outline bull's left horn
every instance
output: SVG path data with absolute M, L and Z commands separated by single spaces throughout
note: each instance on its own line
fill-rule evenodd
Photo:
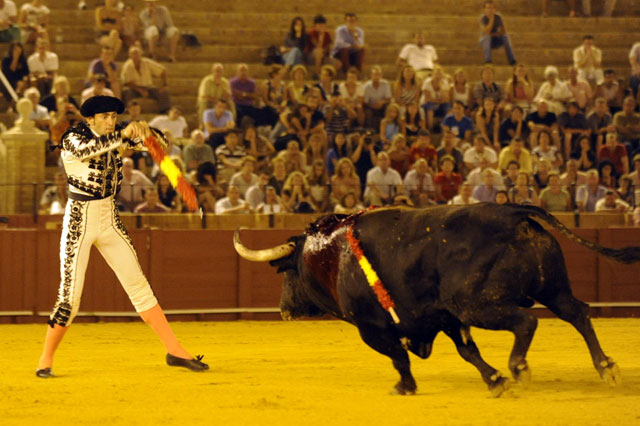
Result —
M 246 260 L 259 262 L 263 262 L 275 260 L 288 256 L 295 250 L 295 243 L 291 242 L 271 248 L 259 250 L 252 250 L 245 247 L 240 240 L 240 229 L 236 229 L 234 236 L 234 247 L 237 253 Z

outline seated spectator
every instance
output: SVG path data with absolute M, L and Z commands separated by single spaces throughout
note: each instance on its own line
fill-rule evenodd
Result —
M 605 196 L 597 201 L 595 207 L 595 212 L 624 212 L 631 211 L 631 207 L 628 203 L 621 199 L 616 197 L 616 194 L 614 190 L 608 189 L 605 194 Z
M 442 138 L 440 147 L 437 151 L 438 160 L 441 164 L 441 159 L 445 156 L 450 156 L 455 160 L 454 167 L 454 171 L 462 175 L 465 171 L 465 169 L 462 152 L 455 146 L 457 141 L 453 134 L 450 132 L 445 131 Z
M 634 97 L 637 98 L 638 94 L 638 88 L 640 85 L 640 42 L 635 42 L 630 49 L 628 57 L 631 68 L 630 76 L 629 85 L 632 91 Z
M 117 57 L 123 44 L 119 34 L 122 30 L 122 13 L 118 6 L 118 0 L 105 0 L 104 5 L 96 8 L 95 15 L 95 19 L 96 41 L 102 46 L 108 46 L 112 48 L 114 52 L 114 57 Z
M 7 80 L 19 97 L 29 85 L 29 68 L 25 57 L 23 45 L 18 41 L 14 41 L 9 44 L 8 49 L 8 54 L 2 60 L 1 69 Z M 12 99 L 8 91 L 2 83 L 0 88 L 6 100 L 11 101 Z M 2 16 L 2 9 L 0 9 L 0 27 Z M 0 41 L 2 36 L 0 30 Z M 5 8 L 8 3 L 5 2 Z
M 571 157 L 577 161 L 578 166 L 578 170 L 582 171 L 586 171 L 593 168 L 596 164 L 598 160 L 595 152 L 591 147 L 591 142 L 589 136 L 581 136 L 576 147 L 572 152 Z
M 157 176 L 156 189 L 157 193 L 160 203 L 171 211 L 180 213 L 182 210 L 182 202 L 181 198 L 173 187 L 172 187 L 168 178 L 164 173 L 159 173 Z
M 282 203 L 288 212 L 303 213 L 309 213 L 314 211 L 310 193 L 309 185 L 303 173 L 299 171 L 293 171 L 287 178 L 283 187 L 281 197 Z
M 278 121 L 280 114 L 284 111 L 288 101 L 286 87 L 282 79 L 283 73 L 287 71 L 281 65 L 275 64 L 271 66 L 268 75 L 268 79 L 259 87 L 260 96 L 263 106 L 260 111 L 256 125 L 266 125 L 274 127 Z
M 502 109 L 504 96 L 501 86 L 495 82 L 495 72 L 493 66 L 487 65 L 481 69 L 481 81 L 474 86 L 472 90 L 472 95 L 473 101 L 471 105 L 471 110 L 475 110 L 477 107 L 482 106 L 485 98 L 491 98 L 494 102 L 498 109 Z
M 596 153 L 604 143 L 607 132 L 615 132 L 615 128 L 611 114 L 609 113 L 609 109 L 605 99 L 603 98 L 596 98 L 593 112 L 588 116 L 587 121 L 591 134 L 591 143 L 595 148 Z
M 616 0 L 605 0 L 601 3 L 603 3 L 602 16 L 604 17 L 608 17 L 612 16 L 613 10 L 615 6 Z M 582 0 L 582 6 L 583 14 L 587 17 L 591 17 L 591 0 Z
M 421 130 L 426 130 L 426 123 L 424 111 L 422 108 L 420 108 L 418 103 L 414 103 L 409 105 L 406 109 L 403 117 L 403 121 L 405 126 L 405 132 L 407 137 L 411 138 L 415 138 Z
M 167 213 L 171 211 L 170 209 L 160 202 L 158 191 L 156 187 L 150 187 L 145 190 L 144 197 L 145 201 L 134 208 L 134 213 Z
M 625 144 L 627 151 L 635 154 L 639 147 L 640 139 L 640 114 L 635 112 L 636 102 L 631 96 L 625 98 L 622 111 L 616 113 L 613 118 L 613 124 L 615 127 L 618 134 L 618 138 L 620 142 Z
M 400 115 L 400 109 L 398 105 L 394 103 L 391 103 L 387 105 L 384 118 L 380 121 L 380 138 L 384 146 L 388 147 L 391 143 L 397 134 L 404 135 L 404 124 Z
M 306 97 L 310 90 L 309 86 L 306 82 L 307 71 L 304 65 L 295 65 L 290 72 L 291 80 L 287 87 L 287 100 L 293 105 L 305 104 Z
M 306 103 L 303 108 L 299 108 L 297 112 L 291 116 L 290 123 L 294 130 L 297 137 L 296 139 L 304 146 L 306 145 L 309 137 L 314 134 L 320 134 L 324 142 L 327 138 L 326 131 L 326 120 L 324 114 L 319 108 L 320 100 L 319 96 L 309 94 L 307 97 Z M 282 149 L 276 146 L 277 151 L 278 150 Z
M 580 112 L 580 108 L 577 102 L 573 101 L 568 104 L 567 111 L 560 114 L 558 121 L 560 131 L 563 137 L 564 149 L 565 158 L 569 158 L 571 153 L 576 148 L 578 139 L 582 136 L 589 136 L 590 132 L 586 118 L 583 113 Z
M 76 106 L 69 102 L 67 97 L 61 96 L 56 99 L 56 109 L 50 112 L 51 121 L 50 124 L 50 139 L 54 144 L 58 144 L 61 142 L 61 138 L 65 131 L 71 126 L 83 120 L 83 118 Z
M 173 136 L 181 139 L 185 137 L 185 133 L 188 129 L 188 125 L 182 113 L 182 109 L 178 106 L 172 106 L 166 114 L 155 116 L 149 123 L 149 125 L 158 129 L 169 129 Z
M 490 169 L 485 169 L 482 174 L 483 179 L 483 183 L 481 185 L 475 186 L 472 193 L 472 197 L 480 202 L 494 202 L 498 189 L 494 182 L 494 176 Z
M 217 178 L 220 183 L 226 182 L 237 172 L 242 168 L 243 159 L 246 155 L 246 152 L 243 146 L 239 143 L 238 134 L 234 131 L 230 131 L 224 136 L 225 143 L 216 148 L 215 153 L 217 160 Z
M 617 133 L 607 133 L 606 144 L 602 146 L 598 152 L 597 158 L 599 163 L 605 160 L 610 160 L 614 168 L 613 172 L 615 176 L 618 176 L 629 173 L 629 161 L 628 152 L 625 146 L 617 141 Z
M 266 214 L 282 213 L 286 211 L 286 208 L 283 204 L 281 198 L 277 194 L 275 189 L 273 186 L 267 185 L 265 188 L 265 197 L 264 201 L 259 204 L 256 209 L 257 213 Z
M 508 191 L 509 190 L 514 187 L 517 179 L 517 176 L 520 171 L 520 166 L 518 162 L 513 160 L 508 163 L 504 179 L 504 185 Z
M 39 90 L 42 96 L 48 95 L 50 92 L 59 67 L 59 62 L 57 54 L 49 50 L 49 40 L 41 37 L 36 43 L 36 49 L 34 53 L 28 57 L 27 62 L 30 74 L 31 84 L 36 86 Z
M 120 79 L 117 72 L 117 65 L 115 61 L 115 57 L 114 50 L 108 46 L 102 46 L 101 50 L 100 57 L 92 61 L 88 69 L 87 82 L 92 82 L 96 75 L 103 75 L 107 77 L 107 83 L 106 87 L 112 90 L 115 97 L 121 97 L 121 86 Z
M 459 193 L 452 198 L 447 204 L 454 205 L 468 205 L 480 202 L 472 196 L 473 187 L 474 186 L 467 182 L 464 182 L 459 189 Z
M 286 168 L 286 161 L 282 158 L 277 157 L 272 160 L 273 174 L 269 180 L 269 184 L 275 188 L 277 194 L 281 195 L 283 187 L 288 175 Z
M 414 68 L 409 65 L 404 65 L 401 70 L 398 80 L 394 83 L 393 92 L 393 98 L 395 103 L 401 108 L 401 112 L 404 112 L 409 105 L 417 103 L 421 97 L 422 79 L 418 78 Z
M 286 150 L 281 151 L 276 158 L 280 158 L 284 160 L 287 174 L 289 174 L 294 171 L 302 172 L 306 169 L 307 161 L 306 154 L 300 150 L 300 146 L 298 142 L 294 140 L 288 142 Z
M 473 99 L 472 98 L 472 93 L 470 84 L 467 81 L 466 74 L 462 68 L 459 68 L 454 71 L 453 80 L 450 91 L 450 98 L 452 102 L 459 101 L 464 105 L 466 114 L 471 107 Z
M 236 122 L 238 125 L 242 124 L 242 119 L 246 116 L 250 117 L 254 123 L 258 121 L 259 115 L 259 110 L 256 106 L 259 96 L 256 83 L 249 75 L 248 66 L 243 63 L 238 65 L 237 69 L 236 76 L 229 81 L 233 100 L 236 107 Z
M 525 122 L 530 132 L 529 140 L 529 144 L 533 149 L 537 144 L 539 131 L 540 132 L 544 130 L 550 133 L 552 137 L 555 146 L 560 150 L 560 140 L 556 114 L 549 112 L 547 100 L 542 99 L 537 102 L 537 110 L 527 115 Z
M 65 207 L 68 199 L 68 188 L 67 177 L 64 172 L 59 171 L 55 173 L 52 185 L 47 187 L 43 192 L 40 201 L 39 209 L 47 212 L 47 214 L 64 214 Z
M 344 18 L 346 23 L 336 28 L 335 33 L 335 43 L 332 52 L 332 56 L 338 60 L 341 66 L 343 73 L 352 66 L 357 68 L 361 73 L 364 60 L 365 51 L 364 32 L 357 24 L 358 19 L 355 13 L 346 13 Z
M 539 197 L 540 199 L 540 206 L 551 212 L 572 211 L 571 194 L 561 187 L 560 178 L 556 172 L 550 172 L 548 179 L 548 186 L 542 190 Z
M 589 83 L 584 79 L 578 76 L 578 70 L 574 67 L 568 67 L 568 78 L 565 83 L 573 95 L 573 99 L 578 105 L 581 111 L 582 112 L 586 112 L 594 97 L 594 94 Z
M 629 175 L 630 180 L 631 178 L 632 184 L 635 188 L 640 189 L 640 154 L 635 154 L 632 161 L 633 163 L 633 170 Z
M 215 164 L 208 162 L 204 162 L 199 165 L 196 174 L 196 179 L 198 184 L 196 188 L 199 206 L 205 212 L 216 212 L 216 200 L 220 199 L 225 195 L 225 191 L 218 185 L 216 168 Z
M 157 62 L 151 59 L 143 57 L 141 48 L 134 46 L 129 49 L 129 59 L 123 64 L 121 76 L 122 84 L 124 87 L 122 96 L 125 103 L 134 98 L 148 98 L 155 99 L 158 104 L 158 110 L 162 113 L 168 111 L 171 105 L 168 89 L 168 76 L 166 68 Z M 154 77 L 162 79 L 162 85 L 158 88 L 154 82 Z
M 583 43 L 573 50 L 573 60 L 575 69 L 577 69 L 579 78 L 587 81 L 592 85 L 600 84 L 603 79 L 603 74 L 601 66 L 602 62 L 602 51 L 593 45 L 593 35 L 585 35 L 583 38 Z
M 202 163 L 208 162 L 215 164 L 216 162 L 214 152 L 211 147 L 205 144 L 205 138 L 203 133 L 200 129 L 196 129 L 191 132 L 191 143 L 185 146 L 183 156 L 187 171 L 189 172 L 198 169 Z
M 246 199 L 245 195 L 248 189 L 258 183 L 258 176 L 254 173 L 256 160 L 253 156 L 245 156 L 241 161 L 241 169 L 232 176 L 229 182 L 229 185 L 235 186 L 239 191 L 242 198 Z
M 429 172 L 429 165 L 424 158 L 419 158 L 414 164 L 412 169 L 407 172 L 403 182 L 405 191 L 408 193 L 413 203 L 417 206 L 423 206 L 428 205 L 435 196 L 435 189 L 432 176 Z
M 509 202 L 508 193 L 506 190 L 499 190 L 496 194 L 495 200 L 494 201 L 496 204 L 503 205 Z
M 159 43 L 168 42 L 169 46 L 169 61 L 174 63 L 178 43 L 180 36 L 180 31 L 174 25 L 169 11 L 167 7 L 157 5 L 157 0 L 145 0 L 147 7 L 141 11 L 139 16 L 143 26 L 145 38 L 148 44 L 150 56 L 155 60 L 157 59 L 157 48 Z
M 485 98 L 481 106 L 477 109 L 476 116 L 476 125 L 478 130 L 488 143 L 491 146 L 498 152 L 502 149 L 499 138 L 500 120 L 500 115 L 492 98 Z
M 610 160 L 606 159 L 598 162 L 598 168 L 600 179 L 600 184 L 608 188 L 615 189 L 617 186 L 617 176 L 616 176 L 613 163 Z
M 307 146 L 303 151 L 304 157 L 305 162 L 302 171 L 310 170 L 314 162 L 320 161 L 324 164 L 327 154 L 327 148 L 320 134 L 314 134 L 310 136 Z
M 516 106 L 520 107 L 523 112 L 527 113 L 531 110 L 533 98 L 535 94 L 533 85 L 529 78 L 527 70 L 524 65 L 519 64 L 514 67 L 514 72 L 511 78 L 507 82 L 505 86 L 505 105 Z
M 517 161 L 519 165 L 520 173 L 532 174 L 532 161 L 530 153 L 524 146 L 523 140 L 519 138 L 514 138 L 507 147 L 503 148 L 499 155 L 498 166 L 499 169 L 504 172 L 508 164 L 512 161 Z
M 326 18 L 320 14 L 314 17 L 314 26 L 308 33 L 308 41 L 306 45 L 306 54 L 313 59 L 315 75 L 320 74 L 320 69 L 323 63 L 329 60 L 331 51 L 332 41 L 330 33 L 326 29 Z
M 242 144 L 248 154 L 256 159 L 256 170 L 261 170 L 267 167 L 271 156 L 275 152 L 275 148 L 267 138 L 257 133 L 255 126 L 249 126 L 245 128 L 242 140 Z
M 331 204 L 338 204 L 346 194 L 350 193 L 354 195 L 357 201 L 360 201 L 361 191 L 361 181 L 355 171 L 355 167 L 349 158 L 344 157 L 337 161 L 335 174 L 331 178 Z
M 484 1 L 484 13 L 480 20 L 483 33 L 480 39 L 480 44 L 483 50 L 484 59 L 485 63 L 491 63 L 492 59 L 491 50 L 497 48 L 504 46 L 507 59 L 510 65 L 515 65 L 516 61 L 513 51 L 510 38 L 507 32 L 501 15 L 497 13 L 494 2 L 490 0 Z
M 40 94 L 37 88 L 33 87 L 27 88 L 24 93 L 24 96 L 31 101 L 34 109 L 29 116 L 30 119 L 35 121 L 36 127 L 42 130 L 48 130 L 50 123 L 50 116 L 47 108 L 39 104 L 40 102 Z
M 253 185 L 247 189 L 244 198 L 249 204 L 252 209 L 259 212 L 258 209 L 259 205 L 265 201 L 266 191 L 267 185 L 274 189 L 274 194 L 276 189 L 269 185 L 270 175 L 267 171 L 263 171 L 259 173 L 257 182 Z
M 333 176 L 335 172 L 338 162 L 341 158 L 350 157 L 352 150 L 351 146 L 350 141 L 348 142 L 346 137 L 344 133 L 338 133 L 333 136 L 331 146 L 327 153 L 326 162 L 326 166 L 329 177 Z
M 372 205 L 379 206 L 392 204 L 395 196 L 404 193 L 402 186 L 403 182 L 399 173 L 390 167 L 390 160 L 389 155 L 383 151 L 377 154 L 377 165 L 367 173 L 366 184 L 366 189 L 364 195 L 365 203 Z
M 391 99 L 391 89 L 389 84 L 386 80 L 382 78 L 382 71 L 379 65 L 374 65 L 371 69 L 371 79 L 365 83 L 363 91 L 363 97 L 365 117 L 365 126 L 373 129 L 377 129 L 381 120 L 384 116 L 386 108 Z
M 509 144 L 510 140 L 516 137 L 521 138 L 526 141 L 528 140 L 529 128 L 524 122 L 524 117 L 522 108 L 517 105 L 512 107 L 509 117 L 505 118 L 500 124 L 498 132 L 498 138 L 501 149 Z
M 100 74 L 94 76 L 91 87 L 84 89 L 81 94 L 81 105 L 90 97 L 103 95 L 106 96 L 115 96 L 114 92 L 106 87 L 107 83 L 107 77 L 104 75 L 98 75 Z
M 592 169 L 586 173 L 586 183 L 578 187 L 575 195 L 576 205 L 581 212 L 594 212 L 597 201 L 603 198 L 607 192 L 607 188 L 599 184 L 599 174 L 598 170 Z
M 307 46 L 309 43 L 309 39 L 305 27 L 304 20 L 298 16 L 293 18 L 288 32 L 280 49 L 285 65 L 290 68 L 295 65 L 301 64 L 305 61 L 304 54 L 307 50 Z
M 547 187 L 549 178 L 552 168 L 551 162 L 547 159 L 543 158 L 538 161 L 536 165 L 536 171 L 533 175 L 533 182 L 538 193 Z
M 351 111 L 355 112 L 355 116 L 350 116 L 351 124 L 355 123 L 359 126 L 363 126 L 365 118 L 363 99 L 364 101 L 364 85 L 358 81 L 358 70 L 353 67 L 347 70 L 345 81 L 340 83 L 339 90 L 340 95 L 345 101 L 345 106 Z
M 619 112 L 622 108 L 624 93 L 624 88 L 622 83 L 617 79 L 615 71 L 611 69 L 604 70 L 604 81 L 596 86 L 596 91 L 595 96 L 604 98 L 606 101 L 612 115 Z
M 351 108 L 342 97 L 336 94 L 329 98 L 329 100 L 324 107 L 323 114 L 326 119 L 326 124 L 325 126 L 328 138 L 333 138 L 335 134 L 341 133 L 345 133 L 350 129 L 350 121 L 357 118 L 357 112 Z
M 339 203 L 335 205 L 334 212 L 338 214 L 353 214 L 365 209 L 353 193 L 349 192 L 343 196 Z
M 240 190 L 231 184 L 227 191 L 227 196 L 218 200 L 215 206 L 215 214 L 246 214 L 251 213 L 251 209 L 248 203 L 240 198 Z
M 365 186 L 368 172 L 377 165 L 377 154 L 383 150 L 380 142 L 369 132 L 362 133 L 364 134 L 355 133 L 351 136 L 353 145 L 357 146 L 351 156 L 356 172 L 360 180 L 363 191 Z
M 398 66 L 404 69 L 408 66 L 415 70 L 418 79 L 424 81 L 434 68 L 438 62 L 438 58 L 436 50 L 433 46 L 425 43 L 425 31 L 416 31 L 413 36 L 415 42 L 404 45 L 399 54 L 397 61 Z
M 315 211 L 320 212 L 328 212 L 330 205 L 330 181 L 323 160 L 319 159 L 313 161 L 310 169 L 307 175 L 307 179 L 309 187 L 311 203 Z
M 434 117 L 445 117 L 451 107 L 451 101 L 449 97 L 451 92 L 449 83 L 440 67 L 436 66 L 431 77 L 427 78 L 422 85 L 422 96 L 420 99 L 420 103 L 426 114 L 427 124 L 427 128 L 432 132 L 434 128 Z
M 527 204 L 539 206 L 540 202 L 537 194 L 534 188 L 530 186 L 528 173 L 520 171 L 517 176 L 515 184 L 509 191 L 510 202 L 517 204 Z
M 569 159 L 566 163 L 565 172 L 560 177 L 560 182 L 561 186 L 569 192 L 572 200 L 575 200 L 576 191 L 579 186 L 586 184 L 587 180 L 587 174 L 582 172 L 578 170 L 578 162 L 574 159 Z
M 125 126 L 132 122 L 142 120 L 142 107 L 137 99 L 133 99 L 127 103 L 127 106 L 125 112 L 128 115 L 119 123 L 123 126 Z
M 235 122 L 232 114 L 228 107 L 227 102 L 223 99 L 218 99 L 213 108 L 205 110 L 202 119 L 205 131 L 205 137 L 208 138 L 208 144 L 215 149 L 224 143 L 224 139 L 227 133 L 235 128 Z
M 417 138 L 410 148 L 410 162 L 412 163 L 416 162 L 420 158 L 424 158 L 428 163 L 429 167 L 432 172 L 438 169 L 438 156 L 436 148 L 432 145 L 429 131 L 425 129 L 421 129 L 418 133 Z
M 21 33 L 20 28 L 17 24 L 17 11 L 15 3 L 13 0 L 2 0 L 0 3 L 0 42 L 4 43 L 8 42 L 12 43 L 21 43 Z M 11 47 L 8 52 L 12 52 Z
M 499 190 L 504 188 L 504 181 L 502 176 L 498 170 L 490 166 L 486 158 L 481 156 L 477 166 L 468 173 L 466 182 L 472 185 L 472 189 L 484 183 L 484 175 L 488 170 L 493 176 L 493 184 Z M 513 182 L 515 182 L 515 178 L 519 167 L 517 163 L 513 162 L 515 165 L 515 172 L 512 174 Z M 510 164 L 507 169 L 508 172 L 510 168 L 512 165 Z M 506 175 L 509 179 L 510 174 Z
M 232 100 L 231 92 L 231 88 L 228 80 L 223 76 L 224 72 L 224 68 L 221 63 L 217 62 L 212 65 L 212 72 L 201 80 L 198 90 L 197 105 L 198 121 L 202 122 L 204 112 L 210 108 L 214 108 L 217 101 L 221 99 L 225 101 L 230 111 L 235 115 L 235 105 Z
M 573 95 L 566 83 L 558 79 L 559 74 L 558 69 L 554 66 L 547 66 L 544 71 L 545 81 L 539 88 L 534 101 L 537 102 L 543 99 L 547 102 L 549 110 L 557 116 L 564 112 L 566 109 L 565 105 L 573 96 Z
M 616 191 L 616 196 L 631 206 L 634 206 L 636 203 L 636 191 L 632 181 L 629 175 L 622 175 L 618 181 L 619 186 Z
M 456 160 L 450 155 L 443 155 L 439 161 L 441 171 L 434 176 L 434 181 L 436 192 L 436 201 L 441 204 L 444 204 L 450 201 L 458 192 L 459 188 L 462 183 L 462 178 L 461 174 L 454 172 L 454 169 Z
M 125 4 L 123 10 L 121 18 L 122 24 L 120 33 L 120 37 L 124 45 L 124 47 L 127 51 L 132 46 L 136 44 L 140 44 L 141 37 L 143 32 L 142 23 L 139 17 L 135 12 L 133 5 L 129 4 Z
M 465 105 L 460 101 L 454 101 L 452 108 L 452 112 L 445 117 L 441 124 L 443 131 L 451 131 L 456 138 L 464 139 L 465 141 L 470 142 L 473 128 L 473 123 L 465 114 Z
M 496 152 L 488 146 L 488 142 L 483 135 L 477 134 L 473 140 L 473 147 L 467 150 L 464 154 L 463 159 L 465 164 L 466 170 L 471 170 L 479 166 L 481 159 L 486 159 L 489 167 L 496 168 L 498 163 L 498 160 Z
M 409 169 L 410 165 L 410 151 L 408 145 L 407 147 L 406 139 L 400 132 L 393 137 L 388 153 L 390 160 L 390 164 L 392 169 L 397 171 L 403 178 Z
M 79 106 L 75 99 L 70 94 L 70 84 L 68 79 L 64 76 L 55 76 L 50 95 L 46 96 L 42 99 L 41 104 L 46 107 L 48 111 L 57 111 L 57 106 L 58 99 L 62 97 L 68 103 L 74 106 L 76 112 L 80 115 L 78 110 Z
M 117 199 L 122 211 L 131 212 L 135 209 L 134 208 L 144 201 L 143 192 L 150 188 L 154 187 L 153 183 L 139 170 L 134 169 L 134 164 L 132 159 L 126 156 L 122 161 L 122 178 L 121 189 L 118 194 Z
M 44 0 L 33 0 L 30 2 L 26 2 L 21 6 L 18 18 L 18 23 L 21 29 L 22 43 L 33 43 L 40 38 L 48 40 L 47 26 L 49 25 L 50 12 L 49 8 L 44 4 Z

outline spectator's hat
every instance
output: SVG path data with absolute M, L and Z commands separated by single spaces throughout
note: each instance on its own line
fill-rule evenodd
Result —
M 124 105 L 117 97 L 100 95 L 98 96 L 94 96 L 86 100 L 82 105 L 80 111 L 83 117 L 92 117 L 99 113 L 114 112 L 121 114 L 124 112 Z

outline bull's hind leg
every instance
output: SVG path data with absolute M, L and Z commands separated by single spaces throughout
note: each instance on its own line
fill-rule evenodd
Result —
M 568 322 L 574 326 L 583 337 L 588 347 L 594 366 L 604 381 L 611 386 L 621 383 L 621 377 L 619 368 L 613 360 L 605 355 L 599 343 L 588 314 L 589 309 L 588 305 L 577 299 L 570 293 L 560 293 L 550 300 L 538 300 L 547 307 L 561 319 Z
M 364 325 L 357 324 L 361 336 L 365 343 L 375 350 L 391 358 L 394 366 L 399 373 L 401 377 L 400 381 L 395 385 L 394 393 L 402 395 L 409 394 L 415 394 L 417 386 L 410 369 L 410 363 L 407 351 L 404 349 L 400 340 L 394 333 L 386 329 L 374 326 Z

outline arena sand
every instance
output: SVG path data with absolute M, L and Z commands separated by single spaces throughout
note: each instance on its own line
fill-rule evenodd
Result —
M 34 372 L 46 326 L 42 325 L 0 325 L 0 425 L 350 425 L 582 425 L 640 425 L 640 319 L 603 319 L 593 321 L 605 352 L 620 364 L 624 383 L 613 389 L 603 383 L 594 369 L 582 338 L 568 325 L 558 320 L 541 320 L 528 357 L 534 380 L 526 389 L 516 384 L 499 399 L 491 398 L 477 371 L 458 356 L 452 343 L 442 334 L 437 338 L 432 356 L 426 361 L 412 356 L 412 366 L 419 388 L 416 396 L 393 396 L 389 394 L 398 377 L 389 360 L 365 346 L 354 327 L 337 321 L 301 322 L 257 322 L 173 323 L 174 329 L 191 352 L 204 353 L 213 370 L 200 374 L 164 366 L 164 352 L 152 333 L 143 323 L 111 324 L 74 324 L 59 351 L 54 370 L 58 377 L 50 380 L 37 379 Z M 512 334 L 474 329 L 472 333 L 486 360 L 505 373 L 512 342 Z

